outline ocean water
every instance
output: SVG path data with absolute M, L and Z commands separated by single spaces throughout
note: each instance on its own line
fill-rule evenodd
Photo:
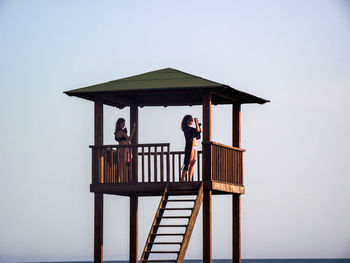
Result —
M 242 259 L 242 263 L 350 263 L 350 258 L 345 258 L 343 259 Z M 43 263 L 92 263 L 92 261 L 61 261 L 59 262 L 40 262 Z M 233 260 L 227 259 L 213 259 L 213 263 L 231 263 L 232 261 Z M 202 263 L 202 260 L 184 260 L 185 263 Z M 105 261 L 103 262 L 112 263 L 127 263 L 130 261 Z

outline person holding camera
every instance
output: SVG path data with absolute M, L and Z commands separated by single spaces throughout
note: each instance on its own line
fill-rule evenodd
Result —
M 125 126 L 125 119 L 123 118 L 119 118 L 116 123 L 114 134 L 115 135 L 115 139 L 119 144 L 120 145 L 126 145 L 130 144 L 130 140 L 131 140 L 135 132 L 135 129 L 136 125 L 133 126 L 130 136 L 127 135 L 127 129 Z M 127 175 L 127 170 L 126 168 L 129 163 L 131 160 L 131 154 L 128 147 L 124 147 L 126 148 L 119 148 L 118 151 L 118 171 L 119 171 L 118 175 L 121 181 L 122 179 L 120 178 L 126 178 L 128 174 Z
M 186 142 L 185 149 L 185 153 L 184 164 L 182 174 L 180 181 L 192 181 L 193 179 L 194 166 L 197 158 L 197 149 L 198 145 L 197 143 L 197 139 L 200 139 L 200 133 L 202 132 L 201 125 L 197 117 L 193 119 L 191 115 L 186 115 L 183 119 L 181 124 L 181 128 L 184 133 L 185 138 Z M 195 123 L 196 128 L 190 127 Z

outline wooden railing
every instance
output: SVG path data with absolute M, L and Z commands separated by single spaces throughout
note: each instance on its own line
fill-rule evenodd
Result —
M 211 160 L 211 180 L 234 184 L 243 186 L 243 152 L 246 150 L 235 147 L 229 146 L 215 142 L 211 142 L 205 145 L 210 147 L 207 149 L 210 150 Z
M 93 170 L 92 183 L 121 183 L 154 182 L 176 182 L 180 181 L 184 156 L 184 151 L 170 151 L 170 144 L 139 144 L 135 145 L 114 145 L 90 146 L 92 149 Z M 199 151 L 194 173 L 193 181 L 201 181 L 201 158 L 202 152 Z M 133 171 L 138 167 L 137 172 Z M 138 165 L 134 165 L 136 161 Z

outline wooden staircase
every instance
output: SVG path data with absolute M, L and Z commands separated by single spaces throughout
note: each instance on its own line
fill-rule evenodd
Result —
M 165 189 L 157 211 L 140 260 L 141 263 L 156 262 L 171 262 L 182 263 L 184 259 L 189 242 L 194 226 L 203 198 L 203 183 L 196 193 L 191 192 L 170 190 L 167 188 Z M 196 198 L 191 198 L 187 195 L 196 195 Z M 182 197 L 186 194 L 186 198 Z M 162 231 L 166 229 L 166 233 Z

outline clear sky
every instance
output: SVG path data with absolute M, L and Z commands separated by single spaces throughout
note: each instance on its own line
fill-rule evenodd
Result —
M 350 6 L 349 1 L 64 1 L 8 1 L 0 0 L 0 137 L 0 261 L 79 260 L 91 260 L 93 252 L 93 196 L 89 191 L 91 172 L 91 154 L 88 145 L 93 144 L 93 103 L 66 96 L 63 91 L 163 68 L 170 67 L 220 82 L 270 100 L 266 105 L 245 105 L 242 109 L 242 145 L 247 151 L 244 155 L 244 173 L 246 193 L 242 198 L 242 258 L 301 258 L 350 257 L 350 139 Z M 201 118 L 201 107 L 143 108 L 140 112 L 140 142 L 170 142 L 173 150 L 183 149 L 185 143 L 178 124 L 185 113 L 190 113 Z M 128 198 L 111 196 L 105 198 L 105 226 L 104 247 L 105 259 L 128 259 Z M 231 254 L 230 197 L 214 197 L 213 206 L 213 258 L 229 258 Z M 213 111 L 213 140 L 230 144 L 230 107 L 216 106 Z M 140 203 L 139 249 L 141 254 L 159 198 L 141 198 Z M 105 107 L 105 143 L 113 143 L 113 126 L 118 117 L 128 118 L 128 111 Z M 188 258 L 201 258 L 201 216 L 197 222 L 187 255 Z

